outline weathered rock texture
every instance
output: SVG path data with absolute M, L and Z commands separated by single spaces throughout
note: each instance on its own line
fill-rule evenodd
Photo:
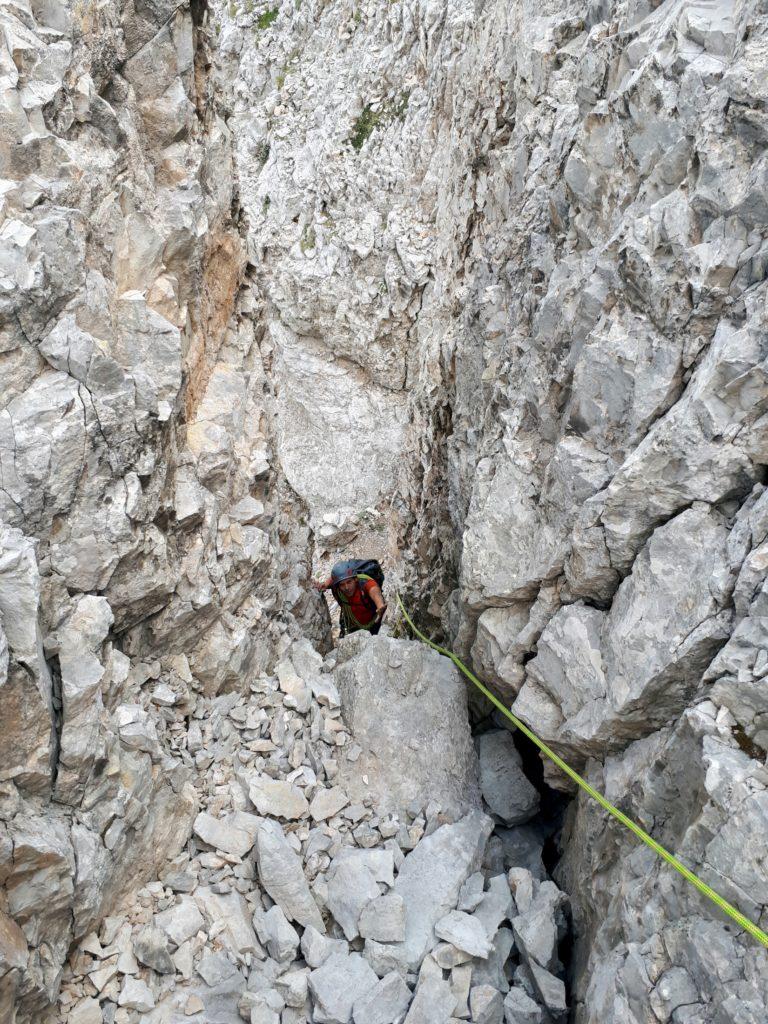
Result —
M 245 1018 L 267 1022 L 457 1019 L 529 1021 L 632 1022 L 734 1024 L 761 1020 L 768 997 L 766 956 L 587 803 L 573 802 L 560 878 L 573 897 L 575 968 L 566 994 L 558 949 L 566 926 L 562 896 L 543 873 L 530 793 L 513 757 L 503 779 L 487 775 L 508 739 L 479 737 L 481 789 L 499 828 L 490 841 L 456 677 L 434 665 L 457 747 L 413 775 L 401 756 L 386 804 L 387 776 L 369 769 L 436 659 L 387 638 L 346 640 L 335 671 L 324 604 L 304 584 L 339 554 L 377 555 L 408 590 L 422 622 L 440 630 L 534 729 L 765 928 L 766 623 L 768 412 L 768 9 L 765 0 L 353 0 L 278 2 L 0 0 L 0 1017 L 36 1022 L 63 988 L 56 1024 Z M 379 736 L 368 733 L 373 701 L 356 706 L 356 678 L 404 698 Z
M 286 366 L 300 358 L 330 381 L 341 363 L 372 397 L 386 393 L 390 431 L 409 407 L 396 488 L 391 496 L 392 434 L 371 429 L 371 417 L 337 387 L 325 429 L 354 435 L 379 470 L 381 508 L 421 605 L 537 732 L 581 767 L 593 759 L 619 765 L 640 744 L 660 743 L 685 725 L 694 705 L 711 700 L 724 752 L 760 775 L 765 757 L 763 492 L 766 458 L 766 176 L 768 21 L 761 1 L 520 2 L 303 5 L 286 11 L 250 45 L 248 10 L 222 15 L 221 66 L 238 80 L 231 124 L 250 246 L 269 263 L 260 284 L 268 298 L 270 330 Z M 626 943 L 655 943 L 680 921 L 679 894 L 663 880 L 636 901 L 648 909 L 633 927 L 597 893 L 610 892 L 587 869 L 618 842 L 599 818 L 605 838 L 573 843 L 568 862 L 578 907 L 578 1019 L 604 1020 Z M 682 982 L 652 1012 L 704 1020 L 738 1019 L 766 978 L 764 958 L 742 939 L 732 940 L 710 906 L 688 892 L 691 921 L 745 952 L 723 955 L 736 984 L 729 1004 L 715 995 L 717 971 L 694 970 L 681 946 L 669 963 L 695 974 L 696 998 Z M 699 804 L 685 796 L 687 785 L 658 787 L 653 756 L 625 771 L 638 814 L 651 824 L 701 812 L 717 836 L 736 809 L 736 794 L 712 804 L 695 779 L 707 777 L 705 749 L 692 745 L 685 764 Z M 356 527 L 367 541 L 365 510 L 352 522 L 346 481 L 311 510 L 320 555 L 343 549 Z M 293 485 L 309 496 L 336 474 L 329 455 L 304 462 Z M 616 1020 L 643 1020 L 660 971 L 634 983 L 644 1006 L 612 1008 Z M 744 886 L 721 883 L 755 920 L 764 913 Z M 743 805 L 745 831 L 765 833 L 756 803 Z M 572 832 L 578 838 L 596 813 L 579 806 Z M 277 418 L 283 446 L 293 445 L 293 418 Z M 705 872 L 710 855 L 696 845 L 688 861 Z M 375 503 L 361 477 L 359 503 Z M 631 859 L 621 853 L 615 870 L 628 872 Z
M 371 793 L 381 811 L 403 812 L 412 802 L 422 807 L 433 801 L 446 812 L 462 813 L 479 803 L 478 767 L 469 731 L 465 686 L 457 669 L 447 660 L 416 641 L 407 644 L 384 637 L 367 637 L 359 633 L 343 645 L 334 675 L 344 715 L 362 750 L 358 759 L 342 768 L 341 781 L 354 800 Z
M 268 493 L 271 455 L 264 424 L 268 402 L 255 320 L 233 316 L 247 256 L 232 217 L 234 186 L 229 131 L 212 102 L 203 5 L 13 1 L 0 5 L 0 122 L 0 695 L 3 725 L 0 737 L 0 913 L 10 918 L 11 953 L 0 958 L 1 1003 L 16 1002 L 19 1021 L 35 1019 L 59 989 L 62 965 L 73 940 L 87 935 L 118 900 L 155 874 L 187 842 L 197 805 L 185 736 L 169 727 L 168 704 L 192 709 L 196 692 L 241 686 L 243 674 L 266 659 L 269 639 L 257 623 L 275 603 L 275 505 Z M 29 951 L 21 964 L 18 928 Z
M 464 780 L 464 808 L 458 810 L 453 789 L 436 786 L 393 815 L 372 774 L 361 798 L 345 781 L 348 766 L 359 767 L 366 730 L 350 733 L 338 702 L 330 706 L 332 655 L 326 664 L 306 642 L 282 636 L 276 674 L 252 677 L 246 692 L 199 698 L 192 712 L 194 724 L 185 728 L 189 708 L 167 703 L 165 722 L 195 750 L 195 791 L 202 807 L 184 850 L 159 870 L 159 879 L 148 883 L 78 942 L 64 969 L 58 1007 L 42 1018 L 46 1024 L 82 1024 L 103 1019 L 125 1024 L 176 1024 L 189 1017 L 225 1024 L 239 1021 L 389 1024 L 433 1012 L 436 1003 L 466 1016 L 467 1003 L 501 1008 L 504 996 L 529 998 L 540 1016 L 562 1002 L 564 969 L 557 956 L 567 898 L 551 881 L 536 879 L 492 833 L 493 821 L 481 809 L 463 692 L 443 693 L 443 707 L 424 711 L 423 726 L 437 733 L 443 711 L 463 721 L 466 770 L 476 785 Z M 369 656 L 390 667 L 396 655 L 421 667 L 421 682 L 430 680 L 429 659 L 419 662 L 413 642 L 364 638 Z M 27 943 L 10 918 L 0 917 L 0 964 L 10 972 L 24 963 Z M 432 766 L 447 776 L 456 763 L 444 750 L 434 749 Z M 297 707 L 298 685 L 321 692 Z M 286 803 L 280 781 L 293 788 L 293 799 Z M 403 674 L 407 686 L 415 673 L 413 664 Z

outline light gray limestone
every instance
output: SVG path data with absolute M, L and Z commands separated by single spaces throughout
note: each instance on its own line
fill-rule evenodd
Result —
M 343 647 L 334 676 L 340 695 L 344 718 L 363 751 L 359 759 L 352 764 L 341 762 L 341 783 L 353 801 L 372 796 L 381 810 L 401 811 L 414 801 L 424 807 L 432 799 L 444 810 L 461 813 L 479 805 L 477 768 L 467 725 L 465 687 L 456 669 L 446 660 L 418 643 L 404 643 L 381 636 L 362 640 L 353 636 Z

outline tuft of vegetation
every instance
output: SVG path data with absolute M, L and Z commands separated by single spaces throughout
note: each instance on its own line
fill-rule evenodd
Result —
M 259 165 L 259 166 L 263 167 L 269 157 L 270 149 L 270 143 L 264 139 L 257 145 L 255 153 L 255 158 Z
M 271 26 L 277 18 L 279 13 L 279 7 L 272 8 L 269 8 L 261 14 L 258 17 L 255 24 L 256 29 L 261 30 L 265 29 Z
M 276 77 L 276 86 L 278 90 L 281 90 L 285 82 L 286 78 L 286 72 L 282 70 Z
M 366 104 L 361 113 L 354 123 L 352 133 L 347 140 L 356 151 L 360 150 L 371 134 L 381 121 L 381 114 L 373 111 L 370 104 Z
M 408 106 L 409 90 L 403 90 L 395 99 L 387 101 L 381 111 L 374 111 L 371 104 L 366 104 L 354 124 L 352 133 L 346 141 L 358 152 L 370 136 L 375 128 L 383 124 L 391 123 L 395 119 L 403 121 Z
M 410 90 L 403 90 L 395 100 L 390 101 L 388 108 L 391 119 L 404 120 L 408 106 Z
M 266 194 L 263 199 L 262 204 L 262 211 L 265 217 L 271 204 L 271 199 L 269 195 L 270 194 Z
M 314 228 L 312 225 L 308 225 L 304 228 L 300 242 L 300 247 L 303 254 L 315 249 L 316 243 L 316 233 Z
M 235 0 L 231 0 L 229 4 L 229 14 L 230 18 L 234 20 L 238 16 L 239 10 L 237 4 Z

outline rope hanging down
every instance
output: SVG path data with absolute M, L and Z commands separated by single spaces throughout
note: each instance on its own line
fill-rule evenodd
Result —
M 418 630 L 409 616 L 398 594 L 397 601 L 404 618 L 414 635 L 439 653 L 449 658 L 470 681 L 526 736 L 559 768 L 611 815 L 648 846 L 700 892 L 762 945 L 768 948 L 768 935 L 686 867 L 639 826 L 606 799 L 541 740 L 496 697 L 462 662 L 453 652 L 436 644 Z

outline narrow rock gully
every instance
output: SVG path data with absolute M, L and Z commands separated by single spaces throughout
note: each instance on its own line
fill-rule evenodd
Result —
M 552 880 L 565 798 L 544 785 L 539 758 L 467 695 L 466 683 L 451 663 L 416 641 L 363 634 L 349 636 L 323 658 L 308 640 L 283 638 L 274 671 L 253 677 L 247 691 L 208 697 L 192 695 L 180 676 L 154 691 L 153 710 L 158 712 L 156 741 L 194 761 L 199 809 L 188 841 L 159 874 L 81 940 L 65 966 L 60 1000 L 45 1022 L 138 1024 L 240 1024 L 298 1024 L 309 1021 L 328 1024 L 421 1024 L 471 1020 L 480 1024 L 564 1024 L 569 1018 L 567 980 L 568 898 Z

